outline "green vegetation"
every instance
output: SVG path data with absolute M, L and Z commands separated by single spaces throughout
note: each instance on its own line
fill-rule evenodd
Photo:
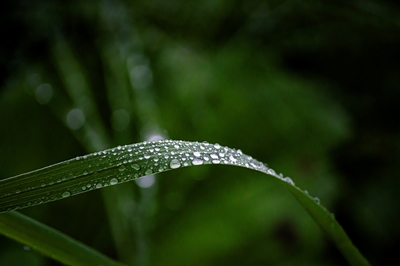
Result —
M 168 141 L 147 142 L 115 148 L 81 157 L 2 181 L 0 192 L 0 211 L 9 211 L 28 207 L 68 197 L 89 191 L 139 178 L 143 176 L 191 165 L 218 164 L 240 166 L 259 171 L 273 176 L 285 184 L 303 206 L 332 239 L 349 261 L 354 265 L 369 265 L 368 263 L 353 245 L 343 230 L 330 213 L 320 206 L 319 200 L 311 198 L 308 194 L 297 188 L 291 178 L 278 174 L 272 169 L 237 150 L 222 147 L 218 144 L 200 143 L 166 140 Z M 14 214 L 0 216 L 0 232 L 33 247 L 46 254 L 56 259 L 69 264 L 89 265 L 116 264 L 105 261 L 99 260 L 100 255 L 96 255 L 81 247 L 81 244 L 64 237 L 56 238 L 60 235 L 40 226 L 36 226 L 35 222 L 19 218 L 20 216 Z M 54 248 L 52 244 L 62 244 Z
M 5 265 L 58 265 L 57 260 L 66 264 L 187 265 L 342 265 L 348 262 L 356 265 L 366 262 L 354 246 L 374 265 L 385 265 L 393 261 L 400 232 L 398 226 L 400 206 L 397 175 L 400 165 L 398 112 L 400 55 L 399 5 L 391 1 L 213 1 L 71 1 L 67 3 L 47 0 L 33 3 L 21 0 L 2 2 L 0 27 L 6 39 L 1 43 L 0 82 L 0 207 L 3 212 L 0 217 L 0 262 Z M 264 171 L 270 169 L 243 154 L 250 155 L 294 179 L 296 187 L 271 172 L 275 179 L 245 168 Z M 203 141 L 222 144 L 223 157 L 215 150 L 201 151 Z M 237 151 L 224 146 L 239 148 L 243 151 L 234 163 L 220 163 Z M 200 163 L 197 151 L 210 158 L 209 165 L 183 167 Z M 177 143 L 153 142 L 164 139 L 180 139 L 189 141 Z M 174 157 L 187 153 L 190 159 L 171 162 Z M 211 153 L 218 154 L 219 165 L 212 164 Z M 155 146 L 163 143 L 172 145 L 167 151 Z M 156 147 L 161 155 L 154 155 Z

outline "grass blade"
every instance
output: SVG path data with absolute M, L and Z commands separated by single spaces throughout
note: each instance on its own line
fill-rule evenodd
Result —
M 121 266 L 124 265 L 110 259 L 93 249 L 75 240 L 64 234 L 41 223 L 17 212 L 11 212 L 0 215 L 0 233 L 1 233 L 15 240 L 23 243 L 42 253 L 67 265 L 100 265 Z
M 276 174 L 274 170 L 240 151 L 214 144 L 182 141 L 163 140 L 158 142 L 145 142 L 124 146 L 119 146 L 115 148 L 83 156 L 28 173 L 6 179 L 0 182 L 0 212 L 4 212 L 23 208 L 57 200 L 107 186 L 133 180 L 151 174 L 193 165 L 214 164 L 221 164 L 239 166 L 262 172 L 273 176 L 282 182 L 333 241 L 337 247 L 352 265 L 370 265 L 353 244 L 342 228 L 329 212 L 310 196 L 295 186 L 291 179 L 280 174 Z

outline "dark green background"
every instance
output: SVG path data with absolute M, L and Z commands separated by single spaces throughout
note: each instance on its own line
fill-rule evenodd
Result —
M 155 132 L 171 139 L 214 142 L 239 149 L 291 177 L 301 189 L 306 189 L 331 211 L 366 257 L 375 265 L 385 265 L 395 259 L 400 236 L 399 223 L 400 69 L 400 8 L 396 1 L 259 1 L 212 0 L 196 1 L 44 1 L 3 1 L 0 5 L 0 27 L 2 39 L 0 46 L 0 177 L 5 178 L 100 149 L 142 141 Z M 222 166 L 201 166 L 158 174 L 156 184 L 149 188 L 139 188 L 134 182 L 116 186 L 116 191 L 131 191 L 129 213 L 132 223 L 125 237 L 131 242 L 132 258 L 139 265 L 344 265 L 343 258 L 321 233 L 319 229 L 287 191 L 271 178 L 244 169 Z M 114 258 L 118 256 L 109 224 L 116 216 L 107 217 L 101 192 L 95 191 L 65 200 L 27 209 L 22 212 L 64 232 Z M 10 240 L 0 237 L 0 261 L 2 265 L 58 265 Z M 73 130 L 66 126 L 67 113 L 74 108 L 82 109 L 86 118 L 83 128 Z M 84 136 L 90 127 L 105 140 L 96 146 Z M 53 92 L 49 102 L 41 100 L 39 86 L 49 83 Z M 129 125 L 120 114 L 118 110 L 129 114 Z

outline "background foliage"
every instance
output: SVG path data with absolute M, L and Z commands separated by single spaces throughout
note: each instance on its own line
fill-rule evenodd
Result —
M 216 1 L 8 1 L 2 2 L 0 25 L 3 36 L 0 52 L 0 144 L 1 148 L 0 177 L 5 178 L 93 151 L 149 139 L 166 138 L 217 142 L 230 147 L 238 148 L 293 178 L 300 188 L 307 189 L 332 211 L 354 242 L 372 263 L 379 265 L 391 261 L 400 236 L 397 224 L 399 210 L 398 183 L 399 139 L 398 106 L 400 78 L 400 14 L 398 4 L 393 1 Z M 344 263 L 340 254 L 328 243 L 314 223 L 287 192 L 273 180 L 247 170 L 221 166 L 205 166 L 168 172 L 159 176 L 88 193 L 65 200 L 27 209 L 22 212 L 64 232 L 112 257 L 140 265 L 305 265 L 340 265 Z M 0 259 L 4 264 L 55 265 L 56 263 L 2 236 L 0 242 Z

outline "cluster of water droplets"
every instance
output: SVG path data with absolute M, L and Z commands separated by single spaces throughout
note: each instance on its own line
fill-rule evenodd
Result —
M 240 151 L 216 144 L 212 144 L 205 142 L 195 142 L 162 140 L 154 142 L 145 142 L 113 148 L 108 150 L 97 152 L 70 160 L 25 174 L 1 181 L 0 190 L 0 212 L 27 207 L 68 197 L 88 191 L 136 179 L 140 177 L 173 169 L 195 165 L 220 164 L 240 166 L 263 172 L 276 177 L 292 185 L 295 183 L 288 177 L 278 174 L 266 165 L 244 154 Z M 24 192 L 24 197 L 19 196 Z

